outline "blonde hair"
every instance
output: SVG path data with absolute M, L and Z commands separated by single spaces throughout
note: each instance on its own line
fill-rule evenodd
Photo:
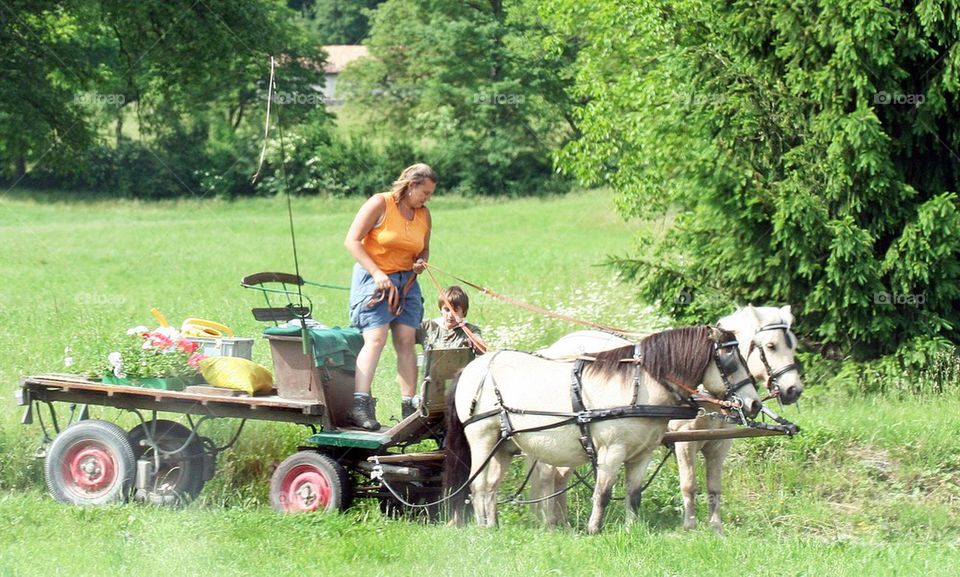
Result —
M 418 185 L 427 180 L 437 183 L 438 179 L 436 173 L 428 164 L 418 163 L 405 168 L 398 178 L 393 183 L 390 191 L 395 201 L 398 202 L 406 196 L 412 186 Z

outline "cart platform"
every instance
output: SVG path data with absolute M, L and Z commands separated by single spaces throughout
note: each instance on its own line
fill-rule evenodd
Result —
M 18 404 L 29 405 L 32 401 L 51 402 L 55 401 L 133 409 L 296 423 L 307 425 L 321 425 L 325 408 L 323 404 L 315 401 L 286 399 L 275 395 L 265 396 L 230 396 L 230 391 L 225 391 L 223 395 L 186 391 L 172 391 L 124 385 L 106 384 L 85 379 L 76 375 L 60 374 L 44 374 L 42 375 L 21 377 Z

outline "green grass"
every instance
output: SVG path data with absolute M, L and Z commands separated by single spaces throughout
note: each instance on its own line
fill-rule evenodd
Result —
M 359 509 L 337 515 L 282 517 L 264 509 L 170 510 L 128 506 L 93 509 L 64 508 L 37 494 L 0 497 L 0 509 L 6 521 L 0 531 L 0 556 L 0 575 L 105 575 L 116 576 L 187 575 L 339 575 L 350 574 L 403 576 L 428 574 L 441 576 L 478 575 L 777 575 L 953 575 L 957 548 L 903 539 L 887 542 L 858 542 L 799 536 L 784 537 L 765 531 L 734 528 L 721 540 L 708 531 L 684 532 L 614 527 L 597 537 L 508 526 L 492 532 L 471 528 L 456 529 L 383 519 Z
M 505 505 L 500 531 L 457 529 L 382 519 L 375 503 L 362 502 L 343 515 L 283 517 L 266 506 L 266 488 L 272 466 L 296 449 L 307 429 L 291 425 L 249 423 L 235 448 L 220 455 L 217 475 L 194 504 L 176 511 L 133 505 L 88 509 L 61 506 L 44 494 L 40 461 L 31 458 L 39 443 L 39 429 L 19 425 L 21 409 L 11 402 L 20 375 L 61 369 L 65 346 L 76 359 L 93 354 L 132 325 L 151 324 L 150 307 L 157 307 L 176 323 L 186 317 L 206 317 L 232 326 L 240 335 L 256 336 L 261 326 L 248 313 L 258 296 L 239 287 L 239 278 L 255 271 L 293 269 L 285 200 L 140 202 L 95 200 L 73 201 L 61 194 L 47 194 L 39 202 L 26 194 L 0 199 L 0 400 L 0 575 L 344 575 L 485 574 L 510 575 L 624 574 L 649 575 L 847 575 L 954 574 L 960 551 L 960 439 L 956 438 L 960 401 L 950 397 L 849 399 L 810 382 L 800 412 L 788 406 L 783 413 L 804 428 L 799 437 L 744 440 L 735 445 L 725 477 L 724 510 L 726 537 L 717 539 L 708 529 L 681 532 L 675 463 L 670 462 L 644 495 L 642 522 L 624 530 L 622 502 L 613 503 L 604 534 L 589 538 L 580 533 L 589 512 L 589 492 L 580 486 L 571 493 L 573 531 L 540 531 L 526 508 Z M 502 201 L 438 197 L 431 205 L 435 224 L 431 260 L 440 267 L 508 295 L 597 322 L 641 330 L 662 328 L 665 321 L 633 299 L 630 287 L 618 285 L 602 262 L 607 255 L 628 252 L 635 233 L 656 234 L 656 229 L 623 224 L 614 214 L 609 193 L 596 191 L 557 198 Z M 300 267 L 306 279 L 347 285 L 352 262 L 341 243 L 359 199 L 294 199 Z M 495 347 L 530 348 L 544 345 L 576 327 L 534 315 L 471 291 L 470 317 Z M 381 421 L 399 412 L 393 353 L 387 348 L 375 382 Z M 346 292 L 313 290 L 317 318 L 329 324 L 347 323 Z M 208 434 L 225 442 L 235 424 L 215 422 Z M 108 409 L 97 416 L 131 426 L 130 417 Z M 267 343 L 257 342 L 254 358 L 269 366 Z M 422 279 L 430 314 L 436 294 L 428 278 Z M 510 479 L 515 487 L 523 473 L 517 466 Z

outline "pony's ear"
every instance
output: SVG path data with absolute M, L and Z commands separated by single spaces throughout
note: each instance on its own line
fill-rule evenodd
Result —
M 779 311 L 783 322 L 789 326 L 792 326 L 794 319 L 794 317 L 791 311 L 791 305 L 787 305 L 780 308 Z
M 760 314 L 756 307 L 749 303 L 744 309 L 744 314 L 753 320 L 759 325 L 761 322 Z
M 708 326 L 709 330 L 709 336 L 711 340 L 716 343 L 721 341 L 723 337 L 723 331 L 716 326 L 711 325 Z

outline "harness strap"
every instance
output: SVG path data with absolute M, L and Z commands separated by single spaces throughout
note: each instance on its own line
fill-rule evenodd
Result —
M 639 398 L 641 383 L 640 375 L 641 376 L 643 357 L 640 348 L 640 343 L 638 342 L 634 344 L 634 352 L 633 361 L 635 364 L 635 369 L 633 383 L 634 387 L 633 394 L 630 405 L 637 405 Z
M 492 374 L 492 366 L 494 361 L 501 351 L 496 351 L 487 363 L 487 373 L 484 378 L 479 381 L 477 389 L 471 402 L 469 413 L 470 417 L 467 422 L 473 422 L 480 419 L 474 419 L 473 416 L 481 396 L 482 396 L 483 386 L 488 377 L 496 390 L 497 387 Z M 494 414 L 499 411 L 495 411 L 492 413 L 484 414 L 488 416 Z
M 489 411 L 472 416 L 462 423 L 464 427 L 475 422 L 479 421 L 498 415 L 503 409 L 495 409 L 490 411 Z
M 689 406 L 633 405 L 600 409 L 586 409 L 578 413 L 543 411 L 520 409 L 505 406 L 476 415 L 463 422 L 463 426 L 498 415 L 502 412 L 519 415 L 530 416 L 545 416 L 562 418 L 562 421 L 538 427 L 519 430 L 514 430 L 514 433 L 537 431 L 563 426 L 579 420 L 593 421 L 615 418 L 641 417 L 646 418 L 687 419 L 695 418 L 699 413 L 699 409 Z
M 582 381 L 581 379 L 585 361 L 578 359 L 574 364 L 571 374 L 571 399 L 573 411 L 576 413 L 576 422 L 580 430 L 580 435 L 579 440 L 590 461 L 592 466 L 596 469 L 597 459 L 596 449 L 590 431 L 590 420 L 589 415 L 582 398 Z

